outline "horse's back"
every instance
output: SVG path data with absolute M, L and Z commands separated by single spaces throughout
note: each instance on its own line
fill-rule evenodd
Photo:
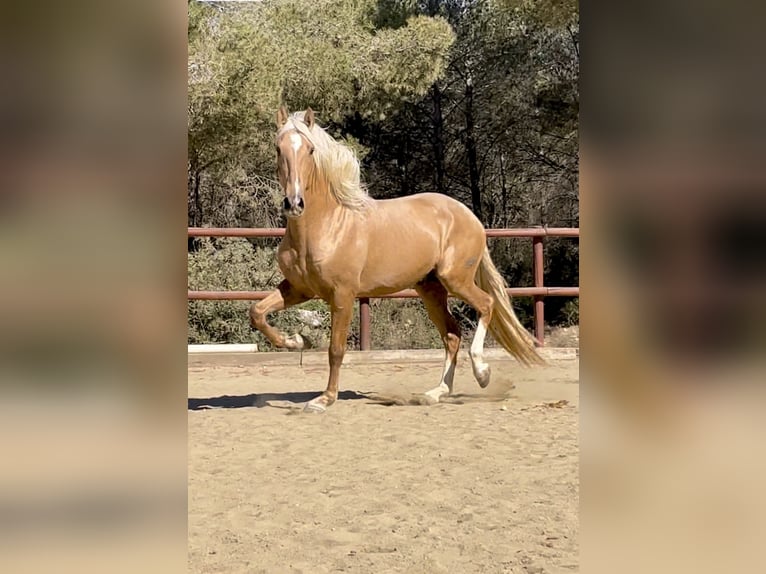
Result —
M 456 257 L 473 261 L 480 257 L 485 245 L 484 229 L 481 223 L 465 205 L 442 194 L 425 193 L 387 200 L 376 200 L 371 212 L 367 214 L 366 221 L 369 230 L 366 263 L 362 276 L 363 291 L 370 294 L 381 294 L 412 286 L 434 270 Z
M 479 234 L 484 238 L 484 228 L 481 222 L 466 205 L 448 196 L 437 193 L 423 193 L 392 199 L 375 201 L 381 214 L 380 221 L 390 229 L 404 225 L 408 227 L 416 226 L 422 230 L 431 233 L 438 231 L 442 243 L 446 242 L 453 237 L 458 240 Z M 391 221 L 392 217 L 396 220 L 396 225 Z

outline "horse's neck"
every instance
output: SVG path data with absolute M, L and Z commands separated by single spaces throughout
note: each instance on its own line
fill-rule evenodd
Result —
M 298 218 L 288 218 L 287 231 L 292 245 L 299 253 L 304 255 L 310 251 L 313 245 L 318 245 L 322 240 L 327 238 L 327 230 L 332 228 L 336 223 L 342 219 L 346 208 L 339 205 L 326 187 L 312 186 L 312 189 L 306 191 L 306 208 L 303 215 Z

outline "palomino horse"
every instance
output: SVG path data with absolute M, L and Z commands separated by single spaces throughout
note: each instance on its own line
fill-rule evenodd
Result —
M 462 299 L 479 313 L 479 322 L 469 351 L 475 378 L 482 389 L 490 383 L 490 369 L 482 357 L 487 330 L 509 352 L 526 365 L 543 362 L 535 349 L 533 339 L 515 316 L 501 276 L 489 257 L 483 225 L 464 204 L 443 195 L 429 193 L 388 200 L 372 200 L 360 182 L 360 165 L 351 149 L 333 139 L 315 123 L 312 109 L 289 116 L 283 105 L 278 112 L 276 144 L 279 182 L 284 192 L 283 208 L 287 218 L 286 233 L 278 249 L 278 264 L 285 278 L 274 292 L 250 308 L 251 325 L 263 332 L 275 347 L 301 350 L 305 344 L 299 333 L 288 337 L 267 323 L 267 314 L 319 297 L 328 303 L 331 310 L 331 341 L 329 351 L 329 381 L 325 392 L 305 405 L 306 412 L 323 412 L 337 400 L 340 370 L 356 297 L 374 297 L 414 287 L 423 300 L 429 316 L 438 329 L 447 352 L 440 384 L 426 393 L 428 402 L 438 402 L 441 396 L 451 393 L 460 339 L 460 328 L 448 309 L 448 294 Z

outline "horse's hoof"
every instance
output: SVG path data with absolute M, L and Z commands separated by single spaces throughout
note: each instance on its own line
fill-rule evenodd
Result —
M 440 403 L 441 393 L 431 393 L 427 392 L 423 394 L 423 402 L 427 405 L 434 405 Z
M 491 372 L 490 367 L 486 364 L 483 368 L 475 370 L 475 377 L 478 383 L 481 388 L 485 388 L 489 385 Z
M 296 334 L 289 336 L 285 338 L 285 347 L 289 349 L 298 350 L 303 350 L 305 347 L 305 343 L 303 338 L 300 334 Z
M 320 414 L 326 411 L 327 407 L 320 402 L 310 401 L 305 405 L 304 410 L 305 413 Z

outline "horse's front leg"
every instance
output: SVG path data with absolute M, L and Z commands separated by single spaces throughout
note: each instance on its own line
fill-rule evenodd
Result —
M 304 410 L 308 412 L 322 413 L 337 400 L 340 370 L 346 347 L 348 334 L 353 312 L 353 307 L 355 298 L 353 294 L 335 294 L 331 306 L 331 342 L 329 350 L 329 363 L 330 369 L 328 385 L 324 393 L 307 403 Z
M 251 326 L 262 332 L 276 348 L 303 349 L 305 343 L 302 337 L 298 334 L 287 336 L 267 322 L 267 316 L 270 312 L 283 310 L 289 307 L 309 300 L 311 297 L 297 291 L 288 281 L 284 280 L 279 284 L 278 288 L 261 301 L 252 304 L 249 311 Z

